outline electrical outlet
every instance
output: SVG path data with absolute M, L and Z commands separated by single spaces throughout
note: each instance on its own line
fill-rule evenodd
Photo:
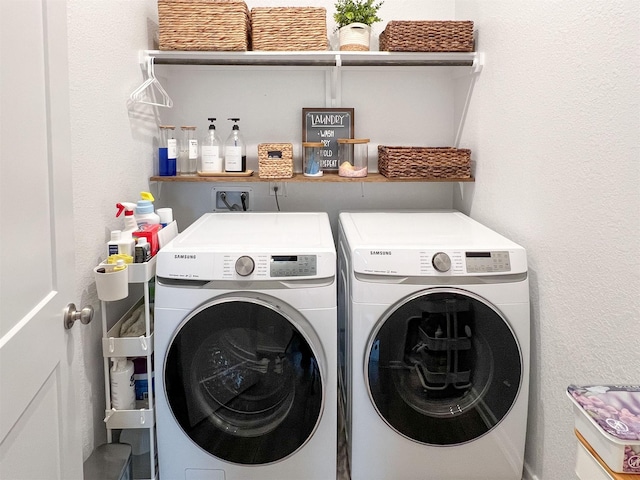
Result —
M 214 211 L 237 211 L 239 212 L 252 210 L 250 201 L 251 199 L 252 189 L 245 187 L 228 187 L 224 188 L 214 188 L 212 192 L 213 208 Z
M 282 197 L 286 197 L 285 183 L 283 182 L 269 182 L 269 195 L 271 196 L 275 196 L 276 194 L 276 187 L 277 189 L 277 196 Z

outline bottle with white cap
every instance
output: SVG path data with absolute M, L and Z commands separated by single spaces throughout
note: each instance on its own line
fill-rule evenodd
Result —
M 173 222 L 173 216 L 172 209 L 170 208 L 158 208 L 156 211 L 160 219 L 160 223 L 163 229 L 165 227 L 170 223 Z
M 111 402 L 113 408 L 118 409 L 131 410 L 135 409 L 135 399 L 134 367 L 133 362 L 123 357 L 111 358 L 113 365 L 110 371 Z
M 108 243 L 108 256 L 116 254 L 125 254 L 133 257 L 134 253 L 135 242 L 130 232 L 124 232 L 120 230 L 112 230 L 110 240 Z
M 160 224 L 160 216 L 155 212 L 153 202 L 154 198 L 150 192 L 141 192 L 141 199 L 137 202 L 135 210 L 135 217 L 137 224 L 139 227 L 144 224 Z
M 151 258 L 151 246 L 145 237 L 140 237 L 137 242 L 135 247 L 135 251 L 134 262 L 137 263 L 143 263 L 148 262 Z

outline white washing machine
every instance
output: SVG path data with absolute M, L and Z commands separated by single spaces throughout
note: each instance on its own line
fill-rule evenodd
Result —
M 206 213 L 157 253 L 154 328 L 157 404 L 157 435 L 160 478 L 164 480 L 325 480 L 336 477 L 337 388 L 337 337 L 336 260 L 335 245 L 326 213 L 229 213 Z
M 344 212 L 339 215 L 338 254 L 338 303 L 340 388 L 345 405 L 352 480 L 520 480 L 522 476 L 528 405 L 530 321 L 526 252 L 523 248 L 457 211 L 426 212 Z

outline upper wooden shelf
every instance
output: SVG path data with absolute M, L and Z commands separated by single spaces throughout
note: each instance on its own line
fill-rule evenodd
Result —
M 354 183 L 362 182 L 371 183 L 416 182 L 475 182 L 474 177 L 461 179 L 437 178 L 406 177 L 400 178 L 388 178 L 378 173 L 370 173 L 365 177 L 354 178 L 342 177 L 335 173 L 325 172 L 322 177 L 309 177 L 297 172 L 292 178 L 260 178 L 256 171 L 250 176 L 238 176 L 228 175 L 212 177 L 207 175 L 207 177 L 195 175 L 159 176 L 151 176 L 150 181 L 167 182 L 222 182 L 226 183 L 237 182 L 292 182 L 325 183 L 333 182 Z
M 355 66 L 472 66 L 478 71 L 481 67 L 481 56 L 475 52 L 397 52 L 375 51 L 360 52 L 354 51 L 279 51 L 275 52 L 263 51 L 229 52 L 195 51 L 170 51 L 148 50 L 144 53 L 153 59 L 155 64 L 194 65 L 219 65 L 282 66 L 322 66 L 326 67 Z

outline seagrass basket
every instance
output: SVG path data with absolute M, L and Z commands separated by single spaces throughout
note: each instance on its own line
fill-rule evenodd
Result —
M 289 178 L 293 177 L 293 145 L 290 143 L 264 143 L 258 145 L 259 178 Z
M 470 52 L 474 50 L 473 35 L 473 21 L 390 21 L 379 37 L 379 47 L 380 51 L 405 52 Z
M 211 51 L 245 51 L 250 49 L 251 29 L 249 11 L 245 2 L 241 0 L 158 0 L 159 28 L 159 50 Z
M 416 177 L 427 178 L 466 179 L 471 177 L 470 159 L 471 151 L 467 149 L 459 149 L 447 147 L 403 147 L 378 145 L 378 172 L 388 178 L 409 178 Z
M 252 37 L 252 49 L 267 51 L 300 51 L 311 50 L 315 51 L 328 49 L 328 43 L 326 19 L 326 9 L 322 7 L 253 7 L 251 11 Z

